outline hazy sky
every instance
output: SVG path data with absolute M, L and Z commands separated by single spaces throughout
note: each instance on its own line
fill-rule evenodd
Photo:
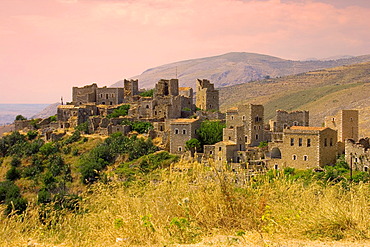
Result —
M 0 0 L 0 103 L 57 103 L 62 95 L 67 100 L 71 100 L 71 87 L 97 82 L 99 86 L 110 85 L 121 79 L 134 76 L 151 67 L 186 59 L 217 55 L 233 51 L 253 52 L 276 56 L 287 59 L 323 58 L 339 55 L 359 55 L 370 54 L 370 0 L 195 0 Z

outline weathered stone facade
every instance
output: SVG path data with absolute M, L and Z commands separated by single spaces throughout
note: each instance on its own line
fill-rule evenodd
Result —
M 175 119 L 170 121 L 169 125 L 170 139 L 170 152 L 176 154 L 183 154 L 186 150 L 185 145 L 187 141 L 193 138 L 197 138 L 197 135 L 196 130 L 199 129 L 201 123 L 199 119 Z
M 342 142 L 344 143 L 347 139 L 351 139 L 355 141 L 355 142 L 358 141 L 359 126 L 358 119 L 358 110 L 341 110 L 341 111 L 336 114 L 338 115 L 333 116 L 329 116 L 325 117 L 325 126 L 338 131 L 338 141 Z
M 196 85 L 196 107 L 202 110 L 214 110 L 218 111 L 219 109 L 219 91 L 214 89 L 214 84 L 210 83 L 210 81 L 205 79 L 201 80 L 197 78 Z
M 243 105 L 227 110 L 226 115 L 226 128 L 231 129 L 237 126 L 244 126 L 244 137 L 246 145 L 253 146 L 258 146 L 260 142 L 264 141 L 264 109 L 262 105 L 257 105 L 249 104 L 247 105 Z
M 331 165 L 335 164 L 337 155 L 337 131 L 330 129 L 331 128 L 319 127 L 294 126 L 284 130 L 283 142 L 278 146 L 281 153 L 281 161 L 279 162 L 282 167 L 292 167 L 300 169 L 306 169 L 319 167 L 323 167 L 326 165 Z M 275 156 L 277 152 L 275 149 Z

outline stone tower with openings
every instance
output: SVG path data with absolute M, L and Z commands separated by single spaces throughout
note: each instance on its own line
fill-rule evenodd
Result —
M 201 80 L 197 78 L 196 85 L 196 107 L 202 110 L 219 110 L 219 91 L 214 89 L 214 84 L 210 83 L 210 81 L 205 79 Z

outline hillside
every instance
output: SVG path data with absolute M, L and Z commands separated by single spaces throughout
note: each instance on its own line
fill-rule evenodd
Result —
M 360 120 L 361 136 L 370 136 L 370 99 L 369 95 L 370 89 L 370 62 L 344 66 L 293 75 L 284 77 L 258 81 L 222 88 L 220 90 L 221 111 L 238 104 L 248 103 L 263 104 L 265 107 L 265 120 L 273 118 L 277 109 L 292 110 L 310 110 L 310 124 L 316 126 L 321 126 L 324 116 L 335 114 L 340 109 L 360 109 Z
M 237 52 L 233 52 L 217 56 L 194 59 L 176 62 L 160 66 L 146 70 L 140 75 L 131 78 L 139 80 L 139 86 L 142 88 L 153 88 L 156 82 L 160 79 L 168 79 L 178 77 L 181 86 L 186 86 L 195 87 L 195 82 L 197 78 L 204 78 L 208 79 L 218 87 L 224 87 L 263 79 L 267 77 L 273 78 L 283 76 L 297 74 L 314 70 L 358 63 L 370 61 L 370 55 L 366 55 L 362 56 L 345 58 L 334 60 L 323 60 L 297 61 L 287 60 L 271 56 L 253 53 Z M 123 86 L 123 81 L 118 81 L 111 87 Z

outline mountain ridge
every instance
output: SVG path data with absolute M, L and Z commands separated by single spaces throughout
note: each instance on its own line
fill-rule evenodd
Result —
M 218 87 L 223 87 L 259 80 L 266 78 L 272 78 L 302 73 L 315 70 L 370 61 L 370 55 L 364 55 L 353 57 L 344 56 L 344 58 L 333 60 L 317 60 L 303 61 L 289 60 L 263 54 L 242 52 L 231 52 L 225 54 L 207 57 L 191 59 L 170 63 L 147 69 L 139 75 L 129 78 L 139 80 L 139 86 L 146 89 L 153 88 L 156 82 L 161 79 L 178 78 L 180 86 L 195 87 L 195 82 L 198 78 L 202 79 L 204 78 L 208 79 Z M 123 87 L 123 79 L 111 85 L 111 87 Z

